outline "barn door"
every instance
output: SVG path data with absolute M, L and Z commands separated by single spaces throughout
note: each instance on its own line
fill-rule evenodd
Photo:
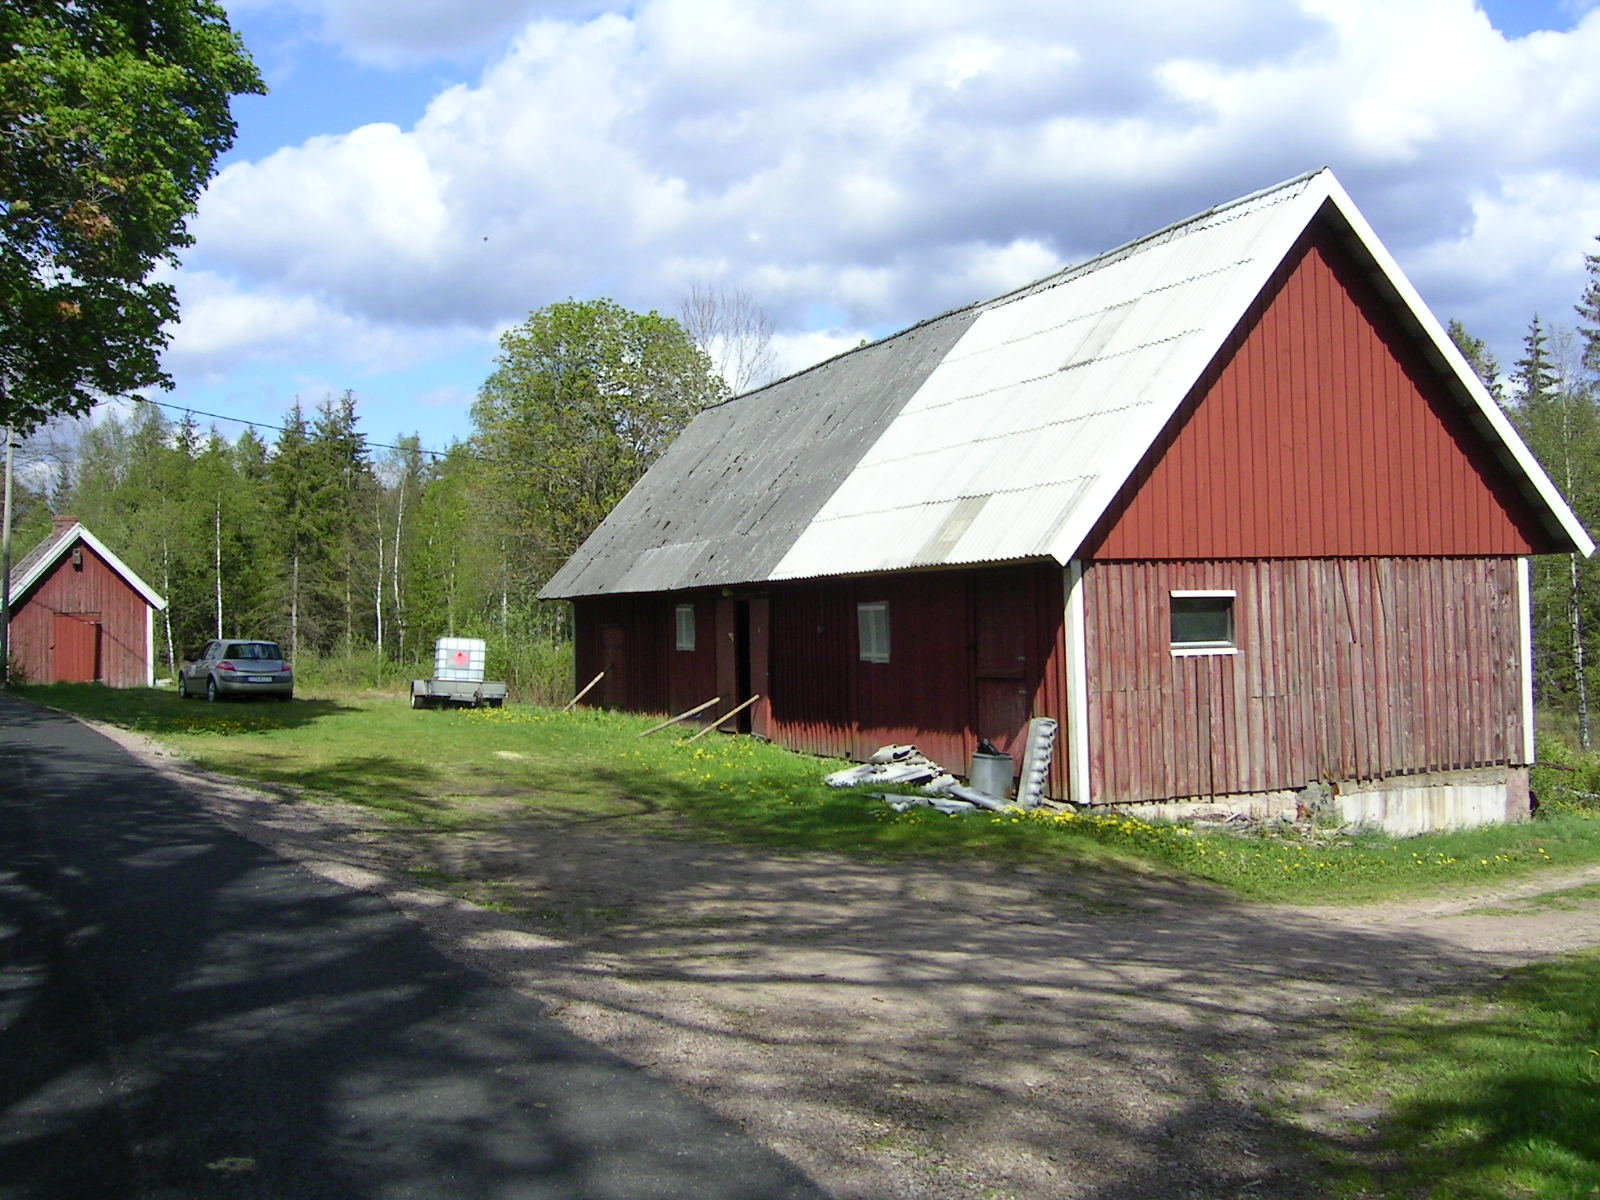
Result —
M 1024 731 L 1031 714 L 1033 684 L 1037 665 L 1031 661 L 1035 613 L 1035 575 L 1027 569 L 985 572 L 974 585 L 976 720 L 975 736 L 989 738 L 1000 751 L 1012 753 L 1020 762 Z
M 601 668 L 605 673 L 599 689 L 601 706 L 609 709 L 619 710 L 627 708 L 626 645 L 625 629 L 620 625 L 602 625 L 600 630 L 601 648 Z
M 770 601 L 766 597 L 744 598 L 723 597 L 718 601 L 716 617 L 717 635 L 717 686 L 723 701 L 718 713 L 730 711 L 756 694 L 763 698 L 742 711 L 723 728 L 742 733 L 766 734 L 769 724 L 770 705 L 766 698 L 768 694 Z
M 100 678 L 100 643 L 101 627 L 98 614 L 71 614 L 55 613 L 53 617 L 53 670 L 55 682 L 94 682 Z
M 750 709 L 749 731 L 764 737 L 770 737 L 770 604 L 768 597 L 757 597 L 749 601 L 748 624 L 748 685 L 750 693 L 762 697 Z

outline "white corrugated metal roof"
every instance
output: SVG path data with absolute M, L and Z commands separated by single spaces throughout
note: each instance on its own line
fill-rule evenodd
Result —
M 1459 376 L 1479 424 L 1513 472 L 1580 549 L 1592 553 L 1593 543 L 1329 171 L 1323 169 L 1205 213 L 993 301 L 957 311 L 702 414 L 541 594 L 556 597 L 683 588 L 1042 558 L 1069 561 L 1312 220 L 1330 205 L 1407 306 L 1444 367 Z
M 867 451 L 772 571 L 773 579 L 1054 556 L 1065 563 L 1310 221 L 1326 194 L 1311 175 L 1231 209 L 1220 210 L 986 308 Z M 940 526 L 958 514 L 964 525 L 958 533 Z

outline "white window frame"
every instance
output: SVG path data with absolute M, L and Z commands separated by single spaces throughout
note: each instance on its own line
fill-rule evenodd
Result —
M 889 603 L 885 601 L 857 603 L 858 623 L 858 648 L 860 661 L 878 663 L 890 663 L 890 624 Z
M 1191 590 L 1175 589 L 1169 592 L 1169 633 L 1170 637 L 1171 602 L 1186 599 L 1229 600 L 1229 615 L 1230 637 L 1228 641 L 1196 642 L 1171 642 L 1168 646 L 1173 657 L 1222 656 L 1238 654 L 1237 631 L 1233 609 L 1238 596 L 1235 589 L 1209 589 Z
M 695 606 L 691 603 L 675 605 L 675 647 L 677 651 L 693 652 L 696 648 L 696 619 Z

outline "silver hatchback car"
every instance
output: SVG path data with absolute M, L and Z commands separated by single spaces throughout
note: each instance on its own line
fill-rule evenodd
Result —
M 229 696 L 273 697 L 286 702 L 293 696 L 293 674 L 277 642 L 230 639 L 210 642 L 194 660 L 181 667 L 178 674 L 178 695 L 184 699 L 203 694 L 210 702 Z

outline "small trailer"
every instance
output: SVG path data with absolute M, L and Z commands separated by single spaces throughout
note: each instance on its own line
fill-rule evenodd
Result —
M 443 637 L 436 642 L 435 669 L 433 679 L 411 681 L 411 707 L 415 709 L 456 706 L 501 708 L 507 694 L 505 682 L 484 681 L 486 645 L 482 639 Z

